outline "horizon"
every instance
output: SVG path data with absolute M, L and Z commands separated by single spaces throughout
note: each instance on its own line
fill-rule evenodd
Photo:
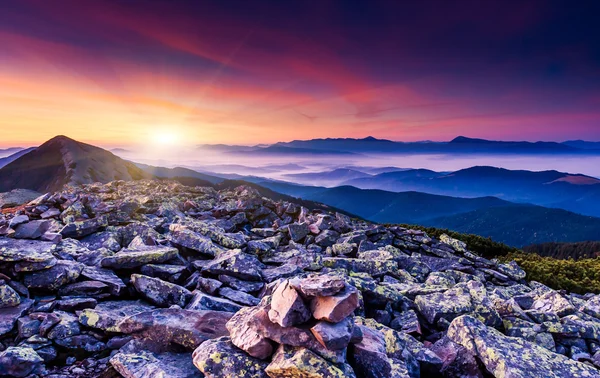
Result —
M 600 46 L 594 20 L 600 6 L 597 2 L 581 2 L 575 8 L 562 1 L 534 1 L 513 6 L 495 0 L 482 5 L 467 1 L 455 4 L 434 0 L 419 3 L 382 1 L 369 4 L 310 4 L 294 1 L 278 4 L 229 0 L 220 3 L 178 2 L 178 8 L 160 1 L 134 2 L 84 2 L 60 0 L 61 7 L 39 0 L 4 1 L 0 22 L 0 43 L 5 51 L 0 62 L 0 125 L 4 132 L 2 145 L 33 145 L 60 133 L 100 145 L 123 146 L 162 142 L 172 144 L 255 144 L 334 137 L 363 138 L 367 136 L 398 141 L 447 141 L 458 135 L 494 140 L 529 141 L 600 140 Z

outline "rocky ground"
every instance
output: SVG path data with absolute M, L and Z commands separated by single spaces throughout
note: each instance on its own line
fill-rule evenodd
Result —
M 539 283 L 525 281 L 525 273 L 515 264 L 501 264 L 470 253 L 463 242 L 446 237 L 436 240 L 419 231 L 371 224 L 342 215 L 314 212 L 292 203 L 275 202 L 246 187 L 217 191 L 212 188 L 191 188 L 172 182 L 145 181 L 87 185 L 40 197 L 27 204 L 3 210 L 0 226 L 0 375 L 60 377 L 431 377 L 600 377 L 600 296 L 560 293 Z

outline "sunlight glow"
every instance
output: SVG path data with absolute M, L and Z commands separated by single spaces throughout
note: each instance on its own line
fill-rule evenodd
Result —
M 176 131 L 168 130 L 159 130 L 152 133 L 151 136 L 152 143 L 157 146 L 173 146 L 179 144 L 181 141 L 180 135 Z

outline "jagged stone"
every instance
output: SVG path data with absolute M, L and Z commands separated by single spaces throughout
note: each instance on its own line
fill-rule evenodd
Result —
M 121 300 L 119 301 L 109 301 L 101 302 L 93 309 L 85 309 L 79 313 L 79 322 L 84 326 L 110 332 L 118 332 L 118 324 L 126 318 L 135 314 L 150 311 L 154 308 L 147 303 L 140 301 L 133 301 Z
M 438 320 L 443 319 L 450 321 L 460 315 L 474 311 L 474 309 L 469 292 L 463 288 L 453 288 L 441 293 L 434 293 L 426 295 L 419 295 L 415 297 L 415 302 L 420 312 L 430 324 L 436 324 Z
M 190 350 L 196 348 L 199 344 L 208 339 L 228 335 L 226 324 L 233 314 L 220 311 L 199 311 L 176 309 L 157 309 L 134 314 L 118 322 L 115 329 L 120 333 L 131 334 L 135 337 L 146 338 L 159 345 L 177 344 Z
M 225 249 L 214 244 L 211 239 L 203 235 L 199 234 L 180 225 L 172 225 L 170 229 L 170 239 L 173 244 L 213 257 L 225 251 Z
M 388 357 L 386 353 L 384 335 L 379 331 L 362 326 L 358 326 L 362 329 L 363 338 L 360 342 L 352 345 L 351 362 L 358 376 L 369 378 L 399 377 L 409 377 L 408 372 L 405 365 L 399 360 L 394 360 Z
M 265 369 L 268 363 L 264 361 L 250 356 L 234 346 L 228 337 L 221 337 L 203 342 L 193 353 L 193 363 L 207 378 L 234 378 L 239 377 L 241 373 L 249 377 L 258 378 L 266 378 Z
M 165 353 L 157 354 L 146 351 L 140 351 L 131 353 L 121 352 L 116 354 L 110 359 L 110 363 L 120 375 L 126 378 L 150 378 L 154 377 L 185 378 L 200 378 L 203 376 L 193 365 L 188 353 Z
M 115 296 L 119 296 L 126 286 L 122 280 L 113 272 L 111 270 L 93 267 L 85 266 L 80 275 L 90 280 L 93 280 L 104 283 L 108 286 L 111 294 Z
M 505 336 L 495 329 L 486 326 L 480 321 L 469 315 L 465 315 L 457 318 L 452 322 L 448 330 L 448 337 L 454 342 L 463 346 L 471 353 L 479 358 L 485 366 L 488 372 L 496 376 L 515 377 L 588 377 L 598 377 L 598 371 L 591 366 L 572 360 L 567 357 L 550 351 L 542 347 L 524 340 Z
M 271 321 L 277 323 L 283 327 L 287 327 L 305 322 L 309 320 L 311 316 L 311 313 L 304 303 L 302 298 L 290 283 L 289 281 L 285 281 L 279 285 L 273 293 L 269 313 L 269 317 Z
M 215 259 L 206 264 L 203 270 L 204 271 L 211 274 L 218 275 L 223 274 L 246 280 L 255 281 L 262 281 L 262 276 L 261 271 L 264 266 L 255 256 L 245 253 L 240 250 L 232 250 L 221 254 Z
M 574 306 L 565 298 L 556 291 L 550 291 L 539 297 L 533 304 L 531 308 L 535 310 L 540 310 L 546 312 L 551 312 L 556 313 L 560 317 L 567 315 L 574 312 L 575 310 Z
M 123 250 L 115 254 L 115 255 L 103 258 L 101 262 L 102 267 L 114 269 L 130 269 L 139 267 L 146 264 L 155 264 L 163 263 L 178 256 L 178 252 L 177 248 L 157 246 L 149 246 L 133 250 Z
M 38 372 L 43 366 L 43 360 L 32 348 L 9 347 L 0 353 L 0 374 L 15 377 L 26 377 L 33 373 L 34 374 Z
M 108 225 L 108 219 L 103 216 L 95 218 L 81 221 L 77 221 L 66 224 L 60 231 L 61 235 L 66 238 L 80 238 L 91 234 Z
M 345 282 L 342 278 L 330 275 L 319 275 L 302 279 L 296 282 L 291 281 L 292 285 L 304 295 L 308 297 L 315 296 L 331 296 L 336 294 L 342 290 L 345 286 Z
M 254 358 L 265 359 L 269 357 L 273 354 L 273 346 L 270 340 L 262 336 L 251 326 L 252 320 L 256 315 L 262 309 L 258 307 L 254 307 L 250 308 L 244 308 L 239 311 L 227 322 L 226 326 L 230 334 L 231 342 L 237 347 L 245 351 Z
M 14 307 L 20 304 L 21 300 L 19 295 L 10 285 L 6 284 L 4 280 L 0 280 L 0 309 L 8 307 Z
M 25 223 L 19 224 L 15 229 L 15 234 L 12 236 L 17 239 L 36 239 L 41 237 L 51 226 L 51 222 L 46 220 L 34 220 Z
M 288 230 L 290 238 L 295 242 L 298 242 L 304 239 L 309 233 L 310 232 L 309 227 L 307 223 L 293 223 L 288 226 Z
M 244 292 L 231 289 L 232 288 L 224 287 L 219 290 L 219 295 L 240 304 L 248 306 L 256 306 L 260 302 L 258 298 Z
M 164 281 L 157 278 L 150 277 L 139 274 L 133 274 L 131 277 L 131 283 L 142 296 L 157 306 L 166 307 L 173 305 L 177 305 L 183 308 L 192 297 L 192 293 L 188 290 L 181 286 Z
M 317 297 L 313 298 L 310 303 L 310 309 L 314 318 L 331 322 L 339 322 L 354 312 L 359 306 L 359 300 L 358 291 L 353 287 L 349 285 L 345 285 L 344 289 L 334 295 Z
M 347 365 L 339 367 L 332 363 L 320 357 L 308 349 L 281 345 L 273 356 L 271 363 L 265 369 L 265 373 L 271 378 L 297 377 L 318 378 L 316 377 L 331 378 L 355 377 L 351 367 Z
M 83 264 L 66 260 L 60 260 L 55 265 L 48 269 L 36 271 L 25 275 L 23 282 L 30 289 L 39 289 L 47 291 L 54 291 L 63 285 L 76 281 L 83 269 Z
M 238 311 L 243 308 L 243 306 L 230 300 L 209 295 L 201 292 L 196 290 L 192 293 L 192 297 L 185 309 L 194 310 L 209 310 L 230 312 L 234 313 Z
M 337 323 L 331 323 L 324 321 L 319 322 L 310 329 L 317 340 L 326 348 L 332 350 L 337 350 L 346 348 L 351 340 L 353 333 L 354 323 L 352 317 L 348 317 Z

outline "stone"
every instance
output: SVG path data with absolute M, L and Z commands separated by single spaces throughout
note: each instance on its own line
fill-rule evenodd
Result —
M 323 266 L 333 269 L 344 269 L 350 272 L 363 272 L 375 277 L 382 276 L 386 274 L 395 272 L 398 268 L 398 263 L 393 260 L 364 260 L 352 258 L 332 257 L 323 258 Z
M 556 313 L 560 317 L 570 314 L 575 312 L 575 307 L 565 298 L 556 291 L 551 291 L 544 294 L 534 301 L 531 309 L 538 310 L 546 312 L 551 312 Z
M 354 325 L 353 318 L 348 317 L 337 323 L 331 323 L 324 321 L 319 322 L 309 329 L 315 337 L 326 349 L 335 350 L 343 349 L 347 347 L 352 337 Z
M 60 231 L 61 235 L 65 238 L 81 238 L 88 235 L 92 234 L 102 228 L 106 227 L 108 224 L 108 219 L 104 216 L 95 218 L 81 221 L 77 221 L 71 222 L 65 225 Z
M 591 298 L 587 300 L 583 306 L 582 305 L 581 311 L 596 318 L 600 319 L 600 295 L 596 295 Z
M 220 255 L 205 266 L 203 270 L 205 272 L 216 275 L 229 275 L 240 279 L 252 281 L 262 281 L 262 274 L 261 272 L 264 266 L 255 256 L 245 253 L 240 250 L 230 250 Z
M 85 266 L 81 273 L 81 276 L 86 278 L 92 280 L 104 283 L 108 286 L 110 293 L 115 296 L 119 296 L 126 286 L 124 282 L 113 272 L 110 270 L 97 267 L 93 267 Z
M 131 269 L 139 267 L 146 264 L 151 264 L 162 263 L 175 258 L 179 255 L 177 248 L 158 246 L 148 246 L 132 250 L 123 250 L 115 254 L 115 255 L 103 258 L 101 262 L 102 267 L 114 269 Z
M 15 377 L 26 377 L 32 374 L 40 373 L 43 366 L 43 360 L 32 348 L 9 347 L 0 353 L 0 374 Z
M 201 292 L 201 291 L 196 290 L 192 293 L 192 297 L 188 304 L 187 303 L 186 309 L 193 310 L 209 310 L 229 312 L 234 313 L 242 309 L 243 306 L 230 300 L 209 295 Z
M 260 310 L 262 309 L 258 307 L 248 307 L 240 310 L 227 322 L 226 326 L 229 332 L 231 338 L 231 342 L 237 347 L 247 352 L 250 356 L 261 359 L 265 359 L 269 357 L 273 354 L 273 346 L 270 340 L 260 335 L 251 325 L 251 321 Z
M 331 230 L 326 230 L 321 232 L 317 237 L 316 235 L 315 242 L 316 244 L 322 247 L 330 247 L 334 245 L 337 241 L 340 235 L 338 232 Z
M 224 287 L 219 290 L 219 295 L 240 304 L 248 306 L 255 306 L 259 304 L 259 299 L 249 294 L 244 292 L 231 289 L 232 288 Z
M 29 221 L 29 217 L 25 214 L 19 214 L 21 215 L 17 215 L 12 218 L 9 223 L 9 227 L 15 229 L 16 227 Z
M 345 286 L 345 281 L 340 277 L 328 275 L 319 275 L 302 279 L 297 282 L 291 281 L 293 286 L 305 296 L 309 297 L 322 296 L 331 296 L 340 292 Z
M 60 260 L 55 265 L 48 269 L 36 271 L 31 273 L 27 273 L 24 277 L 23 282 L 28 289 L 38 289 L 48 291 L 54 291 L 66 284 L 73 282 L 79 278 L 84 266 L 81 264 L 76 262 L 65 260 Z
M 113 252 L 117 252 L 121 249 L 121 245 L 119 240 L 119 236 L 116 232 L 106 231 L 104 232 L 98 232 L 85 237 L 81 239 L 81 243 L 86 247 L 91 250 L 97 250 L 101 248 L 105 248 Z
M 455 251 L 460 252 L 467 252 L 467 244 L 457 239 L 451 237 L 446 234 L 442 234 L 441 236 L 440 234 L 440 241 L 452 247 Z
M 343 290 L 332 296 L 322 296 L 313 298 L 310 303 L 310 309 L 314 318 L 320 320 L 324 320 L 335 323 L 339 322 L 354 312 L 359 306 L 359 300 L 358 291 L 352 286 L 346 284 Z
M 256 292 L 262 290 L 264 286 L 265 286 L 263 282 L 249 281 L 242 280 L 226 275 L 219 275 L 218 277 L 219 281 L 236 290 L 237 290 L 249 293 Z
M 277 323 L 283 327 L 287 327 L 303 323 L 309 320 L 311 316 L 311 313 L 304 303 L 302 298 L 290 283 L 289 281 L 285 281 L 277 287 L 272 296 L 271 306 L 269 312 L 269 317 L 271 321 Z
M 0 309 L 8 307 L 14 307 L 19 305 L 21 301 L 19 295 L 12 287 L 7 284 L 2 280 L 0 280 Z
M 13 237 L 17 239 L 36 239 L 41 237 L 51 226 L 51 222 L 44 220 L 35 220 L 20 224 L 16 227 Z
M 202 374 L 196 369 L 187 353 L 165 353 L 157 354 L 146 351 L 139 351 L 130 353 L 122 352 L 118 353 L 111 357 L 110 363 L 120 375 L 126 378 L 149 378 L 153 377 L 186 378 L 201 378 Z
M 180 225 L 172 225 L 170 229 L 170 239 L 173 244 L 198 252 L 207 256 L 213 257 L 225 251 L 225 249 L 214 244 L 211 239 L 203 235 L 199 234 Z
M 310 232 L 309 227 L 307 223 L 293 223 L 288 226 L 288 230 L 290 238 L 295 242 L 298 242 L 304 239 L 309 233 Z
M 153 310 L 154 307 L 142 301 L 119 300 L 109 301 L 100 302 L 95 308 L 82 310 L 79 314 L 79 322 L 84 326 L 109 332 L 118 332 L 118 324 L 125 319 L 133 315 Z
M 223 284 L 221 281 L 214 279 L 203 277 L 199 277 L 197 281 L 197 288 L 200 289 L 206 293 L 211 294 L 215 294 L 217 291 Z
M 450 321 L 460 315 L 474 311 L 473 305 L 471 301 L 471 297 L 467 290 L 460 288 L 453 288 L 441 293 L 434 293 L 426 295 L 419 295 L 415 297 L 415 302 L 420 312 L 430 324 L 436 324 L 438 320 L 443 319 Z
M 85 309 L 91 308 L 95 308 L 97 304 L 97 300 L 93 298 L 70 298 L 66 299 L 63 299 L 56 301 L 56 309 L 64 311 L 73 312 Z
M 268 363 L 264 361 L 250 356 L 234 346 L 228 337 L 221 337 L 203 342 L 193 353 L 192 356 L 194 365 L 208 378 L 236 378 L 242 375 L 255 378 L 267 378 L 265 371 Z
M 131 283 L 142 296 L 157 306 L 166 307 L 173 305 L 177 305 L 182 308 L 192 299 L 192 293 L 184 287 L 161 280 L 157 278 L 150 277 L 139 274 L 131 274 Z
M 357 375 L 361 377 L 372 378 L 397 377 L 408 377 L 406 367 L 399 361 L 394 361 L 387 356 L 386 352 L 384 335 L 380 332 L 363 326 L 358 326 L 362 329 L 363 338 L 360 342 L 352 345 L 351 362 Z
M 23 269 L 18 271 L 27 271 L 50 268 L 56 263 L 56 259 L 51 252 L 53 247 L 52 243 L 40 241 L 28 240 L 23 240 L 0 238 L 0 262 L 15 263 L 23 264 Z M 30 264 L 37 269 L 26 269 L 27 264 Z
M 293 347 L 285 345 L 280 345 L 273 357 L 271 363 L 266 367 L 265 372 L 270 378 L 299 377 L 305 377 L 309 378 L 313 377 L 334 378 L 355 377 L 354 373 L 350 367 L 346 365 L 343 369 L 319 356 L 310 350 L 305 348 Z
M 134 314 L 117 323 L 115 328 L 118 332 L 131 335 L 135 337 L 148 339 L 155 344 L 167 346 L 173 344 L 192 350 L 206 340 L 227 335 L 226 323 L 230 320 L 232 313 L 217 311 L 197 311 L 169 308 L 171 309 L 158 309 Z
M 551 352 L 545 348 L 519 338 L 509 337 L 490 327 L 486 327 L 482 322 L 469 315 L 463 315 L 453 320 L 448 330 L 448 337 L 454 342 L 464 347 L 481 361 L 489 373 L 495 376 L 512 377 L 594 377 L 598 376 L 598 371 L 589 365 L 572 360 L 565 356 Z
M 72 353 L 79 352 L 100 352 L 106 349 L 106 344 L 103 342 L 89 335 L 77 335 L 54 340 L 56 344 L 68 350 Z
M 83 281 L 79 282 L 68 284 L 61 287 L 58 291 L 59 295 L 64 296 L 90 296 L 97 295 L 101 293 L 108 288 L 108 285 L 100 281 Z

